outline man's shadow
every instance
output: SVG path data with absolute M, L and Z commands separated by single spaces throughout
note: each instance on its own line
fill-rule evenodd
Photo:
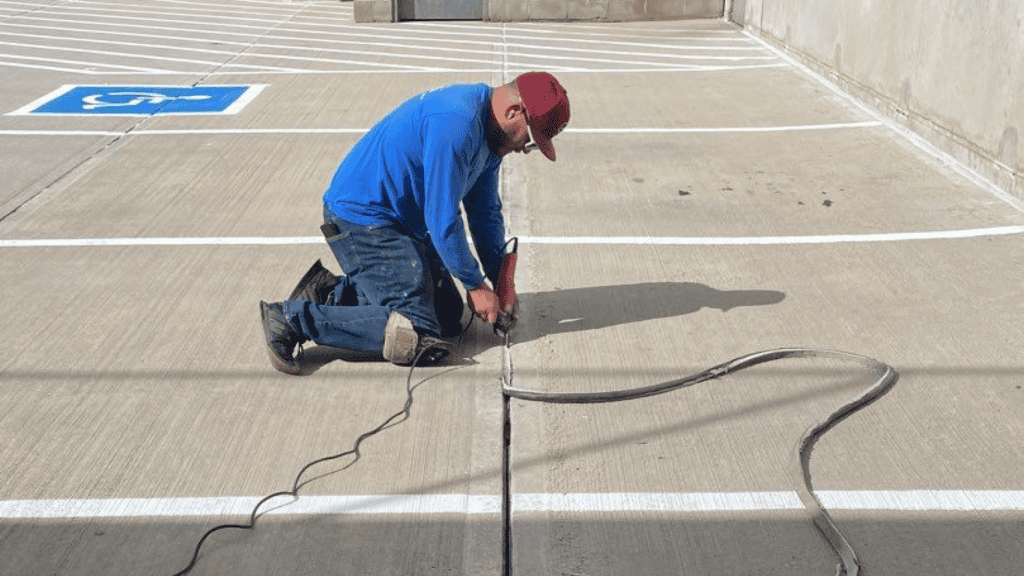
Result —
M 593 330 L 649 320 L 688 315 L 705 308 L 712 308 L 727 312 L 735 308 L 778 304 L 786 297 L 784 292 L 769 290 L 720 290 L 698 283 L 682 282 L 646 282 L 634 284 L 563 289 L 541 292 L 519 294 L 520 310 L 518 321 L 511 334 L 512 342 L 523 343 L 555 334 Z M 466 334 L 478 336 L 463 344 L 463 354 L 478 352 L 501 342 L 496 336 L 492 338 L 478 329 Z
M 710 307 L 726 312 L 735 308 L 778 304 L 785 298 L 785 293 L 771 290 L 720 290 L 698 283 L 682 282 L 645 282 L 633 284 L 564 289 L 533 293 L 519 293 L 520 309 L 517 323 L 511 334 L 513 342 L 522 343 L 555 334 L 599 329 L 648 320 L 687 315 Z M 474 319 L 469 326 L 472 316 L 467 305 L 462 322 L 468 328 L 459 340 L 455 355 L 443 363 L 450 365 L 466 363 L 482 351 L 503 344 L 502 339 L 491 332 L 491 326 Z M 378 355 L 359 354 L 322 346 L 314 346 L 306 351 L 302 362 L 304 374 L 308 374 L 335 360 L 354 362 L 384 360 Z

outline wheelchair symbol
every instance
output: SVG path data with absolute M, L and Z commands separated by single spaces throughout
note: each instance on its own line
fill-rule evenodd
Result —
M 82 110 L 94 110 L 98 108 L 115 107 L 133 107 L 143 104 L 157 105 L 176 100 L 202 101 L 213 97 L 209 95 L 196 95 L 174 96 L 159 93 L 137 92 L 111 92 L 103 94 L 93 94 L 82 99 Z M 126 100 L 103 100 L 108 97 L 131 97 Z

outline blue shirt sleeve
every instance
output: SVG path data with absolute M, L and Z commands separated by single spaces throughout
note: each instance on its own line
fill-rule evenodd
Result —
M 492 283 L 496 282 L 501 262 L 504 255 L 505 237 L 505 225 L 501 210 L 502 206 L 497 190 L 500 160 L 487 167 L 464 198 L 464 203 L 467 214 L 467 219 L 477 252 L 486 275 Z
M 439 255 L 453 276 L 462 282 L 468 291 L 480 285 L 484 278 L 479 265 L 470 250 L 458 207 L 468 192 L 467 183 L 470 176 L 471 160 L 466 157 L 466 150 L 470 149 L 466 142 L 470 137 L 469 127 L 459 125 L 462 119 L 446 115 L 433 115 L 425 119 L 425 128 L 423 136 L 423 171 L 424 193 L 423 211 L 425 223 Z

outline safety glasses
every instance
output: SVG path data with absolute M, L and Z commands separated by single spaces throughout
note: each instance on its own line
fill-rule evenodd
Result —
M 530 126 L 529 119 L 528 115 L 523 114 L 526 120 L 527 125 L 527 129 L 529 140 L 523 147 L 523 152 L 526 153 L 530 152 L 530 151 L 539 149 L 539 145 L 536 141 L 532 133 L 532 130 Z

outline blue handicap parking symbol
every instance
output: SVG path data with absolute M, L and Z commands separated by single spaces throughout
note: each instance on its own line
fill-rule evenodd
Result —
M 12 115 L 142 115 L 235 114 L 251 101 L 266 85 L 195 86 L 92 86 L 68 85 L 12 113 Z

